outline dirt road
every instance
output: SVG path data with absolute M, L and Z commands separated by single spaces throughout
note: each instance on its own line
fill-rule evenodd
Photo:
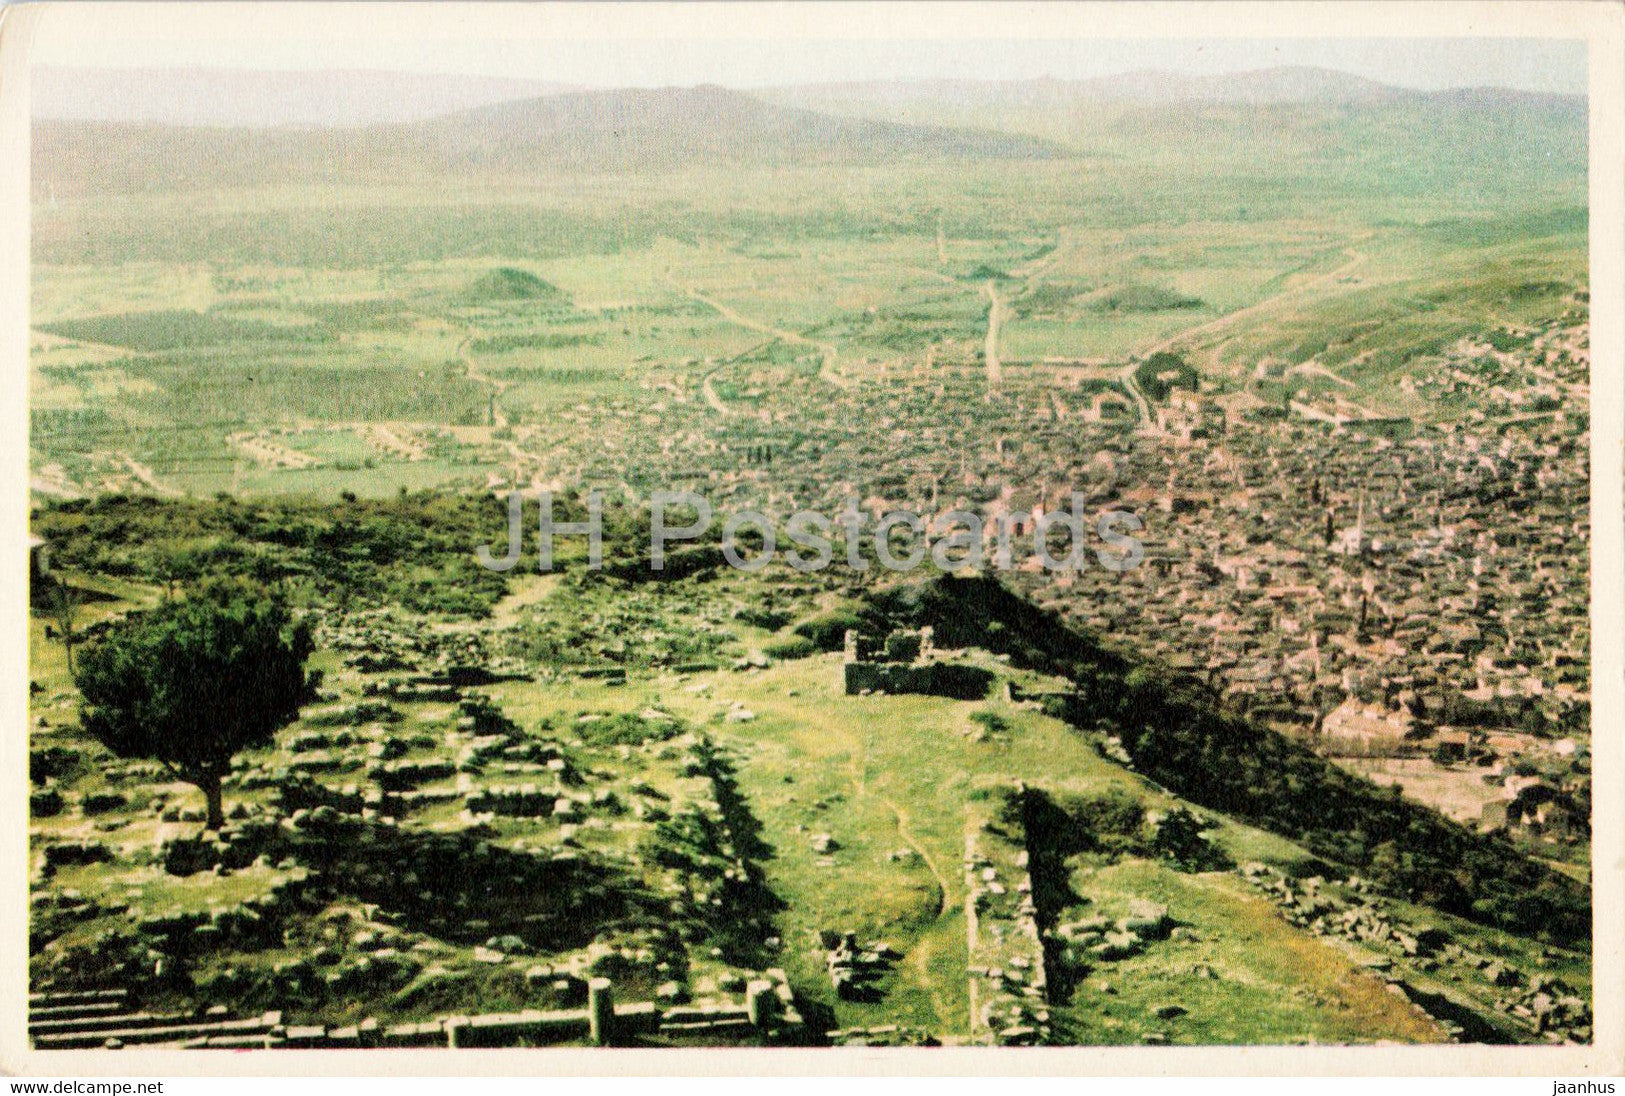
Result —
M 836 387 L 849 389 L 851 381 L 838 372 L 838 350 L 833 344 L 818 342 L 795 332 L 752 319 L 691 287 L 675 282 L 668 270 L 666 277 L 668 284 L 715 311 L 730 323 L 794 344 L 806 346 L 818 351 L 822 357 L 819 374 L 820 378 Z
M 986 370 L 986 377 L 989 388 L 996 386 L 1002 379 L 1002 371 L 998 351 L 999 328 L 1001 321 L 1001 302 L 997 294 L 993 280 L 989 279 L 983 287 L 990 303 L 984 351 Z
M 464 338 L 458 347 L 458 353 L 469 379 L 486 385 L 493 389 L 493 397 L 491 403 L 492 425 L 498 427 L 505 427 L 509 425 L 509 421 L 500 401 L 501 394 L 509 387 L 508 382 L 498 380 L 485 373 L 472 354 L 471 347 L 474 336 L 470 334 Z
M 1349 261 L 1335 269 L 1309 281 L 1293 286 L 1244 308 L 1222 315 L 1196 327 L 1181 330 L 1144 349 L 1140 354 L 1142 358 L 1223 328 L 1241 319 L 1258 313 L 1291 298 L 1311 292 L 1351 273 L 1365 263 L 1369 257 L 1350 246 L 1343 250 Z M 1371 234 L 1367 233 L 1357 239 L 1363 241 Z

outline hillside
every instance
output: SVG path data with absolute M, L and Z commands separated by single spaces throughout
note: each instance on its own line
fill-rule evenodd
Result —
M 776 106 L 746 94 L 714 86 L 690 88 L 573 93 L 483 107 L 408 127 L 398 135 L 403 144 L 431 149 L 445 166 L 472 165 L 519 169 L 546 164 L 581 170 L 632 171 L 653 168 L 676 168 L 717 161 L 750 164 L 799 163 L 855 164 L 901 158 L 1015 158 L 1055 156 L 1058 150 L 1040 141 L 995 133 L 831 117 L 813 111 Z
M 1515 182 L 1525 187 L 1585 174 L 1587 109 L 1584 97 L 1484 88 L 1421 91 L 1390 86 L 1345 73 L 1305 67 L 1284 67 L 1221 75 L 1186 75 L 1147 71 L 1084 80 L 958 81 L 829 84 L 764 91 L 771 100 L 840 115 L 927 125 L 983 126 L 1065 142 L 1081 154 L 1126 161 L 1192 164 L 1209 173 L 1225 165 L 1261 172 L 1273 169 L 1343 180 L 1376 170 L 1371 186 L 1403 190 L 1471 179 L 1463 193 L 1498 190 Z
M 1279 66 L 1221 74 L 1191 74 L 1147 69 L 1083 79 L 1060 79 L 1048 76 L 1016 80 L 955 79 L 839 82 L 778 87 L 761 91 L 763 97 L 776 101 L 815 104 L 932 104 L 955 107 L 1025 106 L 1054 108 L 1082 102 L 1153 105 L 1186 104 L 1294 105 L 1417 104 L 1475 101 L 1502 106 L 1583 106 L 1583 97 L 1501 88 L 1464 88 L 1433 91 L 1399 87 L 1341 71 L 1305 66 Z
M 941 79 L 937 80 L 842 82 L 774 88 L 764 94 L 779 101 L 829 104 L 932 104 L 962 107 L 1021 106 L 1055 108 L 1081 102 L 1152 103 L 1340 103 L 1398 101 L 1414 93 L 1347 73 L 1315 68 L 1287 66 L 1226 74 L 1198 75 L 1149 70 L 1070 80 L 1046 76 L 1020 80 Z
M 1243 106 L 1359 106 L 1363 104 L 1474 104 L 1485 107 L 1584 110 L 1584 97 L 1507 88 L 1450 88 L 1433 91 L 1395 86 L 1329 68 L 1284 65 L 1230 73 L 1179 73 L 1145 69 L 1069 81 L 1043 75 L 1029 80 L 931 80 L 851 81 L 761 89 L 760 97 L 777 102 L 797 102 L 832 109 L 837 106 L 906 107 L 1043 107 L 1053 109 L 1084 103 L 1150 106 L 1239 104 Z
M 34 148 L 36 194 L 64 198 L 85 191 L 163 190 L 305 182 L 390 183 L 409 178 L 553 177 L 581 174 L 666 172 L 705 167 L 848 167 L 916 161 L 989 161 L 1080 156 L 1199 163 L 1205 171 L 1245 169 L 1260 158 L 1293 163 L 1300 174 L 1387 172 L 1399 188 L 1528 189 L 1584 176 L 1587 108 L 1583 98 L 1486 87 L 1416 92 L 1325 69 L 1283 67 L 1201 77 L 1146 71 L 1082 80 L 866 82 L 767 88 L 749 94 L 714 86 L 577 92 L 543 82 L 336 72 L 295 80 L 290 74 L 44 69 L 38 75 Z
M 638 1042 L 1070 1043 L 1519 1042 L 1588 1034 L 1586 926 L 1565 919 L 1579 888 L 1544 882 L 1543 916 L 1502 929 L 1524 911 L 1466 907 L 1408 884 L 1471 868 L 1482 893 L 1544 871 L 1512 850 L 1466 834 L 1259 731 L 1223 720 L 1192 691 L 1110 653 L 988 580 L 942 579 L 859 593 L 811 575 L 730 572 L 706 549 L 657 582 L 626 569 L 505 578 L 476 570 L 462 545 L 501 524 L 497 504 L 408 494 L 380 503 L 155 503 L 119 497 L 36 512 L 69 580 L 98 593 L 84 624 L 90 642 L 118 617 L 159 600 L 175 552 L 206 553 L 211 568 L 297 592 L 317 635 L 321 688 L 274 746 L 242 755 L 227 786 L 232 821 L 218 839 L 197 839 L 195 793 L 146 763 L 114 761 L 83 735 L 61 648 L 36 620 L 31 638 L 34 895 L 32 983 L 60 994 L 116 987 L 158 1014 L 282 1009 L 311 1045 L 342 1045 L 344 1025 L 376 1020 L 376 1046 L 444 1038 L 448 1015 L 579 1004 L 590 973 L 673 1018 Z M 843 687 L 842 638 L 848 629 L 979 678 L 982 697 Z M 739 990 L 758 978 L 785 987 L 784 1023 L 707 1035 L 675 1019 L 740 1013 Z M 1296 780 L 1295 808 L 1339 814 L 1279 815 L 1218 779 L 1245 751 L 1275 768 L 1251 781 Z M 1391 842 L 1382 857 L 1324 840 L 1362 830 Z M 643 538 L 624 514 L 612 521 L 615 560 Z M 117 553 L 105 550 L 109 527 L 125 531 Z
M 1573 945 L 1590 939 L 1590 896 L 1567 877 L 1519 853 L 1510 844 L 1447 821 L 1434 812 L 1345 773 L 1304 746 L 1220 710 L 1203 686 L 1142 661 L 1127 659 L 1037 609 L 994 581 L 947 579 L 926 587 L 906 587 L 889 597 L 893 614 L 918 626 L 931 625 L 949 646 L 976 644 L 1011 655 L 1012 663 L 1066 678 L 1075 691 L 1050 705 L 1053 711 L 1078 727 L 1102 730 L 1118 740 L 1135 765 L 1167 787 L 1199 804 L 1298 841 L 1318 855 L 1368 874 L 1382 887 L 1400 896 L 1511 931 L 1534 934 Z

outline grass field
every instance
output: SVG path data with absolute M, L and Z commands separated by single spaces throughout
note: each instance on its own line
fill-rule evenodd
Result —
M 1003 792 L 1023 777 L 1062 793 L 1087 794 L 1120 789 L 1155 809 L 1178 801 L 1098 755 L 1062 724 L 1033 712 L 988 701 L 842 695 L 838 659 L 815 656 L 748 673 L 723 672 L 611 687 L 575 681 L 546 690 L 506 685 L 495 690 L 505 708 L 524 719 L 565 718 L 574 711 L 636 712 L 654 705 L 707 728 L 738 762 L 741 787 L 762 823 L 769 886 L 788 906 L 775 920 L 786 947 L 782 959 L 799 990 L 844 1028 L 896 1023 L 964 1038 L 967 1033 L 965 886 L 961 865 L 966 835 L 996 815 Z M 1138 1043 L 1147 1032 L 1161 1031 L 1180 1043 L 1254 1043 L 1440 1040 L 1438 1027 L 1357 967 L 1351 956 L 1288 925 L 1232 874 L 1188 875 L 1151 861 L 1129 860 L 1106 868 L 1078 867 L 1073 884 L 1092 912 L 1123 913 L 1134 899 L 1166 903 L 1186 932 L 1137 956 L 1098 968 L 1055 1012 L 1069 1042 Z M 841 1000 L 830 990 L 817 934 L 832 929 L 887 942 L 903 953 L 874 1002 Z M 1308 858 L 1288 842 L 1233 824 L 1219 830 L 1217 842 L 1236 856 L 1288 865 Z M 1005 729 L 993 740 L 972 741 L 972 714 L 991 706 L 1005 718 Z M 1176 996 L 1190 1013 L 1169 1025 L 1152 1011 Z M 833 838 L 834 852 L 820 856 L 811 843 L 821 833 Z
M 1073 890 L 1089 899 L 1090 912 L 1122 915 L 1134 900 L 1150 900 L 1169 906 L 1181 931 L 1142 953 L 1097 971 L 1077 988 L 1072 1001 L 1061 1008 L 1062 1022 L 1079 1042 L 1108 1044 L 1140 1041 L 1147 1030 L 1159 1031 L 1172 1043 L 1216 1044 L 1446 1041 L 1433 1021 L 1387 991 L 1382 982 L 1361 970 L 1343 950 L 1293 929 L 1269 905 L 1230 873 L 1182 874 L 1150 861 L 1128 861 L 1110 867 L 1077 871 Z M 1176 1003 L 1188 1012 L 1168 1020 L 1155 1018 L 1157 1008 Z

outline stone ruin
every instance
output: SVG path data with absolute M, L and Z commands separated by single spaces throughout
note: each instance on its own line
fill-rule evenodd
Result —
M 1417 988 L 1394 970 L 1396 959 L 1426 974 L 1439 970 L 1442 962 L 1474 973 L 1499 1014 L 1532 1033 L 1554 1042 L 1590 1042 L 1593 1017 L 1589 1005 L 1574 988 L 1547 973 L 1526 974 L 1506 962 L 1479 954 L 1452 940 L 1450 933 L 1436 926 L 1412 924 L 1388 914 L 1362 878 L 1351 877 L 1338 886 L 1316 875 L 1297 881 L 1260 862 L 1241 866 L 1240 874 L 1280 907 L 1286 920 L 1317 935 L 1341 937 L 1383 955 L 1369 967 L 1396 993 L 1427 1013 L 1457 1040 L 1466 1033 L 1451 1015 L 1434 1015 L 1438 998 Z
M 879 996 L 876 984 L 902 955 L 886 942 L 869 942 L 859 947 L 856 933 L 849 931 L 837 934 L 825 932 L 820 939 L 826 950 L 826 967 L 835 993 L 841 1000 L 872 1000 Z
M 1167 906 L 1138 899 L 1133 903 L 1129 915 L 1113 919 L 1100 914 L 1056 925 L 1050 934 L 1060 945 L 1056 955 L 1060 961 L 1075 969 L 1086 969 L 1092 961 L 1109 962 L 1123 959 L 1141 953 L 1149 942 L 1167 937 L 1173 924 Z
M 945 661 L 939 658 L 932 642 L 932 629 L 927 627 L 917 631 L 895 630 L 879 641 L 852 630 L 846 631 L 843 664 L 843 686 L 847 696 L 867 693 L 932 695 L 958 699 L 982 699 L 996 676 L 984 668 L 960 662 Z
M 972 948 L 967 973 L 971 981 L 973 999 L 979 1002 L 973 1018 L 973 1038 L 985 1035 L 998 1045 L 1038 1045 L 1050 1039 L 1049 981 L 1026 848 L 1013 845 L 986 825 L 979 834 L 968 835 L 964 863 L 967 892 L 966 912 Z
M 937 1035 L 907 1026 L 893 1023 L 866 1027 L 856 1027 L 832 1030 L 824 1034 L 829 1046 L 842 1047 L 932 1047 L 941 1045 Z
M 234 1018 L 224 1006 L 213 1006 L 197 1014 L 148 1012 L 135 1006 L 126 988 L 93 991 L 32 993 L 29 997 L 28 1034 L 32 1045 L 38 1050 L 119 1049 L 129 1046 L 240 1049 L 269 1046 L 284 1029 L 281 1012 L 272 1011 L 247 1019 Z
M 641 1037 L 698 1038 L 752 1034 L 769 1043 L 796 1043 L 804 1038 L 804 1023 L 784 970 L 774 967 L 746 980 L 739 1000 L 725 998 L 669 1007 L 652 1001 L 617 1004 L 611 979 L 598 976 L 587 980 L 585 1007 L 442 1017 L 422 1022 L 385 1025 L 371 1018 L 340 1026 L 286 1024 L 282 1011 L 270 1011 L 249 1019 L 234 1019 L 225 1006 L 212 1006 L 197 1014 L 149 1012 L 138 1008 L 128 989 L 35 993 L 29 1000 L 29 1036 L 36 1049 L 118 1049 L 129 1046 L 196 1048 L 285 1048 L 290 1049 L 438 1047 L 457 1048 L 533 1047 L 571 1042 L 602 1046 L 634 1042 Z

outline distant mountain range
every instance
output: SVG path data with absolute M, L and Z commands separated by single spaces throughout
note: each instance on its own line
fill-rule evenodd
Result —
M 666 171 L 693 165 L 860 165 L 912 160 L 1047 159 L 1108 147 L 1111 140 L 1211 138 L 1219 148 L 1268 133 L 1275 142 L 1318 128 L 1320 140 L 1371 131 L 1372 118 L 1396 141 L 1391 127 L 1510 133 L 1567 153 L 1584 141 L 1585 99 L 1492 88 L 1419 93 L 1320 68 L 1277 68 L 1217 77 L 1141 72 L 1081 81 L 942 81 L 834 84 L 744 92 L 715 86 L 582 91 L 537 83 L 360 72 L 305 74 L 188 71 L 162 74 L 121 102 L 100 99 L 114 84 L 74 81 L 65 69 L 36 72 L 35 178 L 54 192 L 235 185 L 307 180 L 390 181 L 439 177 Z M 157 121 L 145 114 L 193 118 L 191 125 Z M 306 119 L 301 124 L 265 125 L 273 116 Z M 93 118 L 97 103 L 120 119 Z
M 1505 174 L 1585 170 L 1589 105 L 1584 97 L 1492 87 L 1419 90 L 1388 85 L 1348 73 L 1309 67 L 1277 67 L 1222 75 L 1196 75 L 1143 71 L 1083 80 L 1037 79 L 1009 81 L 945 80 L 917 82 L 836 83 L 764 90 L 758 94 L 769 101 L 848 117 L 937 126 L 976 125 L 1055 141 L 1081 156 L 1133 161 L 1163 156 L 1210 168 L 1222 161 L 1291 164 L 1300 172 L 1315 164 L 1348 178 L 1353 171 L 1402 172 L 1416 177 L 1461 178 L 1498 169 Z
M 569 93 L 473 109 L 377 134 L 423 150 L 444 166 L 473 165 L 519 169 L 547 165 L 575 168 L 637 169 L 678 167 L 698 161 L 799 162 L 847 162 L 904 157 L 1039 158 L 1064 154 L 1066 150 L 1040 139 L 983 130 L 918 125 L 842 117 L 771 103 L 744 93 L 713 86 L 682 89 L 628 90 Z
M 196 68 L 83 68 L 44 66 L 33 69 L 32 112 L 35 119 L 165 124 L 187 126 L 356 126 L 421 121 L 473 108 L 587 90 L 546 80 L 367 70 L 292 71 Z M 1482 97 L 1507 102 L 1584 98 L 1495 88 L 1420 91 L 1388 85 L 1345 72 L 1304 66 L 1283 66 L 1235 73 L 1197 75 L 1147 70 L 1076 80 L 1045 77 L 1012 81 L 956 79 L 829 83 L 754 89 L 748 93 L 769 101 L 810 103 L 846 100 L 904 103 L 1037 105 L 1080 102 L 1281 104 L 1286 103 L 1369 103 L 1410 99 Z M 589 93 L 636 96 L 634 91 Z
M 1063 80 L 1046 77 L 1013 81 L 941 80 L 906 82 L 858 82 L 819 84 L 771 89 L 762 93 L 773 100 L 809 103 L 860 101 L 901 105 L 916 101 L 955 106 L 1055 106 L 1093 103 L 1146 104 L 1335 105 L 1457 100 L 1479 96 L 1504 103 L 1567 100 L 1583 104 L 1583 98 L 1497 88 L 1424 91 L 1388 85 L 1346 72 L 1303 66 L 1283 66 L 1235 73 L 1198 75 L 1146 70 L 1078 80 Z
M 69 192 L 83 185 L 114 189 L 334 179 L 385 181 L 434 175 L 546 174 L 672 170 L 694 164 L 860 164 L 908 159 L 1043 158 L 1069 154 L 1065 147 L 1035 136 L 834 116 L 767 102 L 738 91 L 703 85 L 698 88 L 569 92 L 471 108 L 420 121 L 347 127 L 196 127 L 101 121 L 35 121 L 33 133 L 35 180 L 61 184 Z

